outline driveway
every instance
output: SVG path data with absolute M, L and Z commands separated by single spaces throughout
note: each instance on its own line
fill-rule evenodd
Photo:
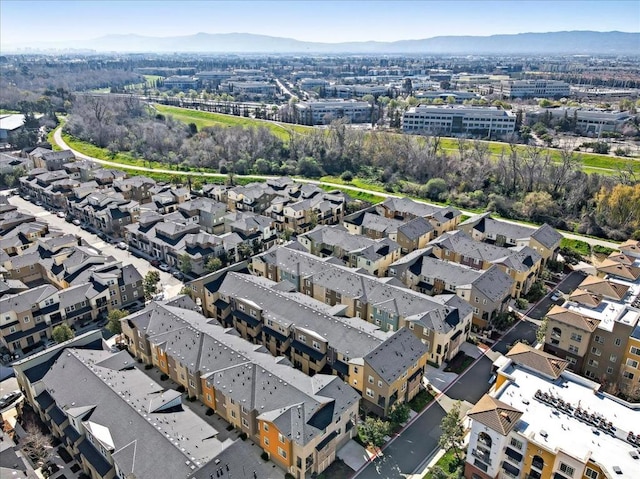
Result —
M 359 470 L 363 466 L 368 462 L 371 456 L 364 447 L 355 441 L 356 440 L 350 439 L 343 447 L 337 451 L 337 457 L 343 460 L 345 464 L 355 471 Z
M 554 301 L 550 298 L 556 290 L 566 294 L 572 293 L 584 279 L 587 275 L 581 271 L 574 271 L 569 274 L 559 283 L 557 287 L 552 290 L 526 313 L 528 317 L 535 320 L 542 320 L 553 306 L 557 304 L 561 304 L 565 301 L 561 299 Z

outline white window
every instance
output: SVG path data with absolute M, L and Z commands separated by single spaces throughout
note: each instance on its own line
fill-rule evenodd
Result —
M 569 345 L 568 350 L 572 353 L 576 353 L 577 355 L 578 351 L 579 351 L 577 346 L 573 345 Z
M 370 384 L 374 384 L 374 380 L 373 376 L 369 375 L 368 377 L 368 381 Z
M 610 357 L 609 361 L 612 362 L 616 362 L 617 360 L 617 355 L 612 355 L 614 354 L 610 355 Z
M 613 374 L 613 369 L 612 367 L 608 367 L 606 371 L 608 375 L 609 374 Z
M 268 446 L 269 445 L 269 441 L 268 437 L 265 436 L 263 439 L 264 444 Z
M 408 325 L 408 326 L 410 330 L 414 330 L 414 323 L 412 322 L 411 321 Z
M 510 443 L 511 446 L 519 450 L 522 450 L 523 444 L 522 442 L 515 438 L 511 438 Z
M 601 355 L 601 351 L 597 348 L 596 347 L 592 347 L 591 349 L 591 353 L 597 356 L 599 356 Z
M 314 349 L 320 350 L 320 345 L 317 341 L 313 341 L 313 348 L 316 348 Z
M 374 397 L 374 393 L 372 389 L 366 388 L 366 394 L 367 396 L 372 398 Z
M 572 477 L 575 471 L 576 470 L 572 467 L 564 463 L 560 463 L 560 471 L 569 476 L 570 477 Z
M 581 334 L 573 333 L 571 335 L 571 340 L 578 342 L 581 342 L 582 336 Z
M 263 430 L 266 432 L 270 431 L 269 430 L 269 425 L 267 423 L 263 423 Z
M 285 439 L 283 435 L 279 433 L 278 436 L 279 442 L 284 444 L 285 443 Z
M 598 361 L 593 359 L 589 359 L 588 364 L 591 366 L 596 367 L 600 364 L 599 363 Z
M 236 418 L 237 417 L 236 412 L 232 409 L 230 413 L 230 414 L 232 418 Z
M 245 428 L 249 428 L 249 424 L 246 418 L 242 418 L 242 424 Z
M 604 338 L 598 335 L 596 335 L 595 338 L 595 342 L 600 344 L 604 344 Z
M 629 352 L 632 354 L 636 355 L 640 355 L 640 348 L 633 346 L 631 346 Z
M 620 338 L 616 338 L 614 342 L 615 345 L 620 347 L 622 342 Z
M 378 387 L 381 388 L 383 387 L 383 384 L 381 380 L 378 380 Z
M 25 323 L 29 323 L 30 322 L 30 318 L 29 316 L 25 316 L 23 319 L 24 324 Z
M 623 377 L 626 379 L 632 379 L 634 378 L 634 374 L 627 371 L 624 371 L 623 373 Z
M 626 364 L 626 365 L 631 367 L 634 368 L 638 368 L 638 361 L 631 359 L 627 359 Z
M 287 455 L 286 451 L 279 447 L 278 448 L 278 452 L 281 457 L 286 458 L 287 456 Z
M 303 343 L 306 343 L 306 337 L 304 335 L 300 334 L 298 336 L 298 340 Z

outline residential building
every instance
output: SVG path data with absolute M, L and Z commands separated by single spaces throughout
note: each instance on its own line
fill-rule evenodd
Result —
M 335 459 L 336 450 L 354 436 L 357 423 L 359 394 L 337 377 L 320 374 L 310 377 L 292 367 L 287 359 L 273 357 L 264 347 L 258 347 L 212 322 L 194 310 L 196 306 L 188 297 L 182 296 L 166 302 L 152 302 L 146 309 L 122 319 L 122 328 L 130 351 L 147 364 L 152 364 L 184 388 L 189 397 L 195 397 L 232 425 L 246 434 L 269 455 L 270 459 L 298 479 L 324 471 Z
M 421 105 L 407 109 L 402 115 L 402 130 L 406 133 L 424 133 L 448 136 L 469 135 L 488 137 L 501 137 L 514 133 L 516 124 L 516 117 L 514 113 L 494 107 L 477 107 L 462 105 Z
M 27 157 L 27 158 L 18 157 L 4 153 L 0 153 L 0 174 L 12 173 L 19 170 L 27 171 L 33 169 L 33 163 L 31 159 Z
M 570 96 L 570 91 L 569 84 L 563 81 L 539 79 L 533 80 L 502 80 L 500 86 L 500 92 L 504 98 L 558 98 Z
M 527 293 L 541 271 L 542 257 L 538 253 L 528 246 L 520 246 L 508 248 L 476 241 L 462 231 L 447 232 L 429 243 L 432 248 L 432 255 L 440 259 L 462 264 L 478 270 L 488 270 L 492 265 L 496 265 L 515 280 L 512 290 L 512 297 L 517 298 Z
M 71 343 L 65 348 L 58 347 L 21 362 L 17 366 L 19 382 L 30 405 L 47 425 L 69 455 L 76 458 L 84 473 L 93 478 L 135 477 L 139 479 L 164 477 L 181 478 L 212 477 L 212 471 L 224 470 L 228 476 L 240 474 L 247 470 L 259 477 L 282 477 L 282 473 L 273 475 L 272 466 L 261 460 L 251 445 L 239 439 L 222 441 L 217 438 L 218 431 L 206 421 L 190 409 L 183 406 L 180 392 L 155 382 L 139 369 L 133 367 L 132 357 L 125 351 L 114 353 L 101 349 L 100 339 L 93 335 Z
M 475 240 L 505 247 L 518 247 L 527 246 L 531 248 L 542 257 L 542 264 L 546 265 L 548 261 L 557 259 L 561 241 L 563 236 L 552 227 L 545 223 L 537 228 L 522 225 L 511 222 L 498 220 L 491 217 L 491 213 L 485 213 L 474 216 L 459 224 L 459 229 Z
M 497 371 L 495 387 L 488 395 L 483 396 L 467 415 L 471 422 L 464 474 L 466 479 L 522 478 L 593 479 L 616 477 L 632 479 L 636 477 L 640 458 L 637 450 L 640 440 L 635 433 L 634 425 L 640 424 L 640 411 L 621 401 L 600 391 L 598 384 L 567 371 L 567 362 L 525 345 L 519 344 L 511 349 Z
M 308 251 L 317 256 L 323 257 L 332 256 L 342 260 L 345 265 L 365 270 L 375 276 L 386 276 L 388 266 L 400 257 L 401 249 L 399 244 L 387 238 L 373 240 L 363 236 L 350 234 L 346 228 L 340 225 L 332 226 L 319 226 L 307 233 L 298 236 L 297 241 Z
M 396 278 L 412 289 L 428 295 L 455 294 L 469 303 L 473 310 L 473 324 L 480 328 L 486 328 L 499 314 L 507 311 L 514 281 L 511 277 L 495 265 L 486 270 L 478 270 L 468 266 L 438 259 L 430 256 L 430 249 L 416 251 L 390 265 L 389 270 L 389 276 Z
M 443 295 L 432 298 L 417 292 L 404 288 L 401 283 L 394 279 L 377 278 L 337 264 L 329 258 L 324 260 L 308 253 L 287 247 L 279 247 L 252 258 L 252 273 L 278 282 L 285 281 L 291 284 L 295 290 L 331 306 L 340 307 L 344 316 L 361 319 L 380 327 L 385 331 L 394 331 L 407 326 L 429 349 L 429 361 L 437 365 L 452 358 L 459 350 L 460 344 L 466 340 L 471 327 L 472 311 L 467 303 L 454 295 Z
M 374 206 L 376 213 L 387 218 L 399 219 L 405 222 L 421 217 L 429 221 L 433 229 L 433 238 L 437 237 L 445 232 L 457 229 L 461 218 L 461 212 L 458 210 L 449 206 L 445 207 L 437 206 L 415 201 L 408 198 L 399 198 L 391 197 Z M 421 243 L 418 248 L 424 247 Z

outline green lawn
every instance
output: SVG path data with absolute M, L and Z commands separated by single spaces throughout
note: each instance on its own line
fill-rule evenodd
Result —
M 591 249 L 589 244 L 584 241 L 566 238 L 562 238 L 560 245 L 561 248 L 566 248 L 575 252 L 579 254 L 584 257 L 589 257 L 591 253 Z
M 419 413 L 435 398 L 429 391 L 425 390 L 421 390 L 412 400 L 408 402 L 409 407 L 415 412 Z
M 276 136 L 287 144 L 292 133 L 308 134 L 313 128 L 304 126 L 281 123 L 218 113 L 209 112 L 166 105 L 153 104 L 154 108 L 159 112 L 166 115 L 170 115 L 176 120 L 187 124 L 192 123 L 196 124 L 199 130 L 206 127 L 215 126 L 266 127 Z
M 461 463 L 457 459 L 453 451 L 448 451 L 439 459 L 435 465 L 439 467 L 452 477 L 457 477 L 454 475 Z M 433 479 L 433 477 L 430 470 L 422 479 Z
M 0 114 L 4 115 L 7 114 L 16 114 L 20 113 L 19 111 L 4 109 L 0 108 Z

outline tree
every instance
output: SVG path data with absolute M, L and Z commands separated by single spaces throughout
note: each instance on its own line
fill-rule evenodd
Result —
M 453 450 L 454 454 L 459 462 L 461 459 L 461 449 L 463 444 L 465 433 L 463 422 L 460 416 L 460 401 L 456 401 L 449 412 L 445 416 L 442 420 L 440 425 L 442 433 L 439 439 L 438 445 L 448 451 Z
M 410 414 L 410 409 L 408 405 L 404 403 L 396 403 L 391 410 L 389 414 L 389 420 L 394 424 L 398 425 L 403 424 L 408 421 Z
M 146 300 L 150 300 L 157 292 L 157 286 L 160 281 L 160 273 L 154 270 L 148 272 L 145 276 L 143 282 L 143 287 L 145 298 Z
M 361 423 L 358 429 L 359 437 L 367 446 L 374 447 L 380 447 L 385 443 L 384 437 L 388 435 L 390 431 L 390 426 L 388 422 L 379 418 L 367 417 L 364 422 Z
M 222 267 L 222 261 L 217 257 L 212 257 L 206 262 L 205 267 L 206 271 L 210 273 L 216 271 Z
M 31 461 L 36 468 L 43 466 L 53 455 L 53 446 L 50 437 L 46 436 L 34 422 L 30 420 L 24 424 L 26 435 L 22 440 L 21 447 L 23 452 Z
M 548 319 L 545 315 L 545 317 L 541 322 L 536 331 L 536 341 L 539 343 L 543 343 L 545 340 L 546 334 L 548 327 Z
M 68 325 L 63 323 L 53 328 L 52 334 L 52 338 L 59 344 L 71 339 L 75 337 L 75 332 Z
M 441 178 L 432 178 L 426 183 L 425 188 L 425 193 L 428 198 L 434 200 L 438 200 L 441 196 L 447 189 L 447 184 L 445 180 Z
M 441 467 L 437 465 L 435 465 L 431 468 L 430 473 L 430 477 L 433 479 L 449 479 L 450 477 L 445 470 Z
M 107 321 L 106 329 L 114 334 L 121 334 L 122 330 L 121 325 L 121 319 L 129 315 L 129 312 L 126 310 L 113 309 L 108 313 L 107 317 L 108 323 Z
M 189 255 L 185 253 L 184 253 L 179 256 L 179 264 L 180 264 L 179 268 L 182 273 L 187 274 L 191 272 L 192 270 L 192 263 L 191 259 Z

